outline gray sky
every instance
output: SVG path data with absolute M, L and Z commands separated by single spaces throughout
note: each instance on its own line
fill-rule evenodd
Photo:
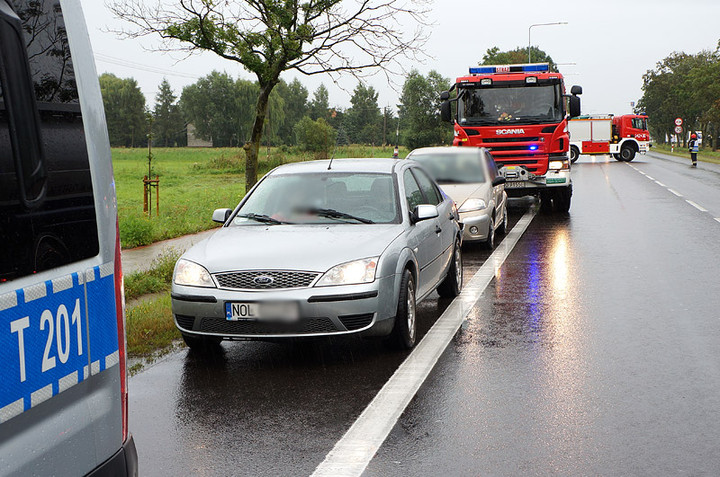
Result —
M 697 52 L 703 49 L 714 49 L 720 38 L 720 2 L 716 0 L 507 0 L 503 1 L 465 0 L 444 1 L 435 0 L 429 18 L 433 23 L 425 50 L 431 56 L 421 64 L 404 63 L 407 69 L 414 67 L 424 73 L 433 69 L 452 79 L 467 73 L 468 67 L 478 63 L 487 49 L 495 45 L 504 50 L 527 45 L 529 24 L 566 21 L 567 25 L 533 27 L 532 44 L 546 51 L 560 64 L 575 63 L 559 68 L 566 77 L 566 85 L 579 84 L 583 86 L 583 113 L 609 113 L 620 114 L 631 112 L 630 102 L 640 99 L 643 74 L 673 51 Z M 157 39 L 120 40 L 106 29 L 119 27 L 123 24 L 114 19 L 102 0 L 82 0 L 99 73 L 110 72 L 122 77 L 134 77 L 147 97 L 149 106 L 153 107 L 156 90 L 163 77 L 167 77 L 178 96 L 183 88 L 214 69 L 254 81 L 253 76 L 237 64 L 206 53 L 186 58 L 180 53 L 167 54 L 149 51 L 158 44 Z M 311 93 L 322 82 L 329 88 L 331 106 L 349 107 L 350 93 L 358 81 L 349 76 L 340 79 L 338 87 L 328 76 L 307 77 L 287 72 L 283 77 L 288 81 L 297 75 Z M 379 106 L 396 106 L 399 94 L 387 82 L 384 75 L 377 74 L 366 80 L 379 91 Z M 403 80 L 400 76 L 396 81 L 401 85 Z

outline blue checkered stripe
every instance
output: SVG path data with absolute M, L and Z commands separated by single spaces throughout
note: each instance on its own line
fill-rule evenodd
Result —
M 117 365 L 119 361 L 113 266 L 109 263 L 87 270 L 37 284 L 0 295 L 0 361 L 3 365 L 0 383 L 0 423 L 7 421 L 98 373 Z

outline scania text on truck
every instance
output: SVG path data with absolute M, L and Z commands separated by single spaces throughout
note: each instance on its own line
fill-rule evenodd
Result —
M 0 0 L 0 364 L 0 475 L 67 476 L 94 475 L 136 476 L 138 467 L 134 442 L 128 431 L 125 325 L 117 212 L 110 147 L 97 73 L 79 0 Z
M 606 115 L 583 116 L 571 119 L 568 124 L 570 136 L 570 157 L 573 164 L 581 154 L 590 155 L 612 154 L 619 161 L 631 162 L 637 153 L 645 154 L 650 149 L 650 139 L 648 129 L 648 116 L 632 114 L 618 116 Z
M 506 180 L 506 192 L 511 196 L 538 195 L 544 208 L 553 204 L 555 211 L 567 212 L 570 207 L 572 192 L 569 154 L 568 117 L 580 116 L 580 86 L 572 86 L 571 95 L 566 95 L 563 76 L 559 73 L 550 71 L 549 63 L 483 66 L 470 68 L 469 75 L 458 78 L 450 91 L 442 93 L 441 115 L 443 120 L 454 123 L 454 146 L 486 147 L 491 153 Z

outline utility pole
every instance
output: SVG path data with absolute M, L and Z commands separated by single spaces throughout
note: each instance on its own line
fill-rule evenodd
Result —
M 569 23 L 567 22 L 552 22 L 550 23 L 533 24 L 528 27 L 528 63 L 531 63 L 531 30 L 533 27 L 542 26 L 561 25 L 565 25 Z

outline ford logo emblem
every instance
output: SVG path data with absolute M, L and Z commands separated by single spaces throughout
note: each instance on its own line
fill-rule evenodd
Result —
M 275 280 L 271 277 L 269 276 L 258 276 L 254 278 L 254 282 L 259 285 L 268 285 L 272 284 Z

